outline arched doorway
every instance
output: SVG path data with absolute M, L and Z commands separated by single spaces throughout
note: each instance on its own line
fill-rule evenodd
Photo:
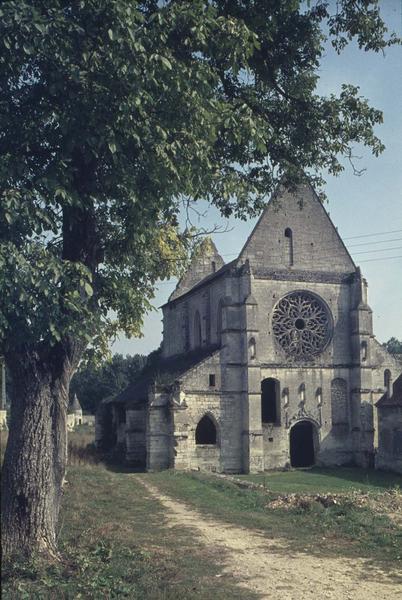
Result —
M 197 425 L 195 433 L 195 441 L 197 445 L 217 445 L 217 432 L 216 427 L 213 421 L 209 415 L 204 415 Z
M 296 423 L 292 428 L 290 432 L 290 451 L 291 467 L 308 467 L 315 464 L 315 457 L 314 438 L 316 434 L 315 426 L 309 421 L 305 420 Z

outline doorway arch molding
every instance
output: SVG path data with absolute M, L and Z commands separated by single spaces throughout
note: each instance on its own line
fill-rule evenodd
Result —
M 299 411 L 299 413 L 290 418 L 287 423 L 287 428 L 290 430 L 293 426 L 299 422 L 304 421 L 308 421 L 312 423 L 316 428 L 319 438 L 320 436 L 321 424 L 311 413 L 302 411 L 304 412 Z

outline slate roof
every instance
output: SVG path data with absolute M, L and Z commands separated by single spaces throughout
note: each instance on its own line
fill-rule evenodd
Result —
M 381 408 L 389 406 L 391 407 L 398 406 L 402 406 L 402 374 L 393 382 L 393 391 L 391 396 L 389 397 L 385 394 L 377 401 L 376 406 Z
M 219 349 L 217 345 L 206 348 L 199 348 L 182 355 L 179 355 L 163 359 L 159 350 L 144 368 L 136 381 L 116 396 L 112 398 L 108 398 L 104 403 L 120 403 L 134 405 L 146 403 L 148 396 L 148 389 L 153 384 L 158 384 L 162 386 L 169 386 L 182 375 L 212 355 Z

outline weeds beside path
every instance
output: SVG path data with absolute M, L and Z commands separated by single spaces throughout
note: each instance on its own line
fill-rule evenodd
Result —
M 166 508 L 146 491 L 135 475 L 126 471 L 111 470 L 100 464 L 79 465 L 69 468 L 60 524 L 59 546 L 63 559 L 60 564 L 43 564 L 38 561 L 21 560 L 5 565 L 2 571 L 2 599 L 7 600 L 57 600 L 61 599 L 106 600 L 112 599 L 145 600 L 211 600 L 224 600 L 228 598 L 240 600 L 252 600 L 254 596 L 246 594 L 231 577 L 221 577 L 222 570 L 219 549 L 198 544 L 186 528 L 178 526 L 173 530 L 167 526 L 168 517 Z
M 194 509 L 160 491 L 156 485 L 152 484 L 148 476 L 136 476 L 150 494 L 167 509 L 168 521 L 171 528 L 188 527 L 198 546 L 211 547 L 218 550 L 224 565 L 222 575 L 230 575 L 249 593 L 248 597 L 269 598 L 279 597 L 285 600 L 294 600 L 323 598 L 334 600 L 379 600 L 400 598 L 401 586 L 378 567 L 374 569 L 371 561 L 360 558 L 355 559 L 320 557 L 290 550 L 289 545 L 282 540 L 268 537 L 266 531 L 241 527 L 217 520 Z

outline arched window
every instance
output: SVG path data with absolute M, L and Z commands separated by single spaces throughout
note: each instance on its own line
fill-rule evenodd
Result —
M 212 419 L 208 415 L 204 415 L 199 422 L 196 428 L 195 435 L 195 440 L 196 444 L 207 445 L 216 445 L 217 441 L 217 432 L 215 424 Z
M 305 389 L 305 385 L 303 382 L 299 387 L 299 396 L 300 402 L 304 403 L 306 399 Z
M 194 347 L 198 347 L 201 346 L 202 335 L 201 334 L 201 322 L 200 315 L 198 311 L 196 311 L 194 318 Z
M 250 338 L 248 346 L 249 350 L 249 360 L 252 360 L 256 358 L 256 343 L 254 337 Z
M 344 425 L 348 423 L 347 389 L 347 383 L 344 379 L 340 378 L 335 378 L 331 383 L 331 402 L 332 424 L 335 425 Z
M 223 300 L 221 299 L 218 304 L 217 315 L 217 337 L 218 343 L 221 343 L 222 330 L 223 318 Z
M 293 236 L 292 231 L 290 228 L 286 228 L 284 233 L 285 241 L 285 255 L 286 261 L 288 266 L 292 266 L 294 261 L 293 250 Z
M 262 423 L 271 423 L 280 424 L 280 384 L 276 379 L 268 378 L 261 382 L 261 417 Z
M 362 341 L 361 344 L 361 361 L 363 362 L 367 360 L 368 354 L 368 350 L 367 343 L 366 341 Z
M 388 369 L 387 368 L 384 372 L 384 386 L 386 389 L 386 393 L 388 397 L 390 397 L 392 393 L 391 384 L 391 371 Z
M 322 405 L 322 388 L 320 387 L 318 387 L 316 391 L 316 397 L 317 405 L 320 406 Z

